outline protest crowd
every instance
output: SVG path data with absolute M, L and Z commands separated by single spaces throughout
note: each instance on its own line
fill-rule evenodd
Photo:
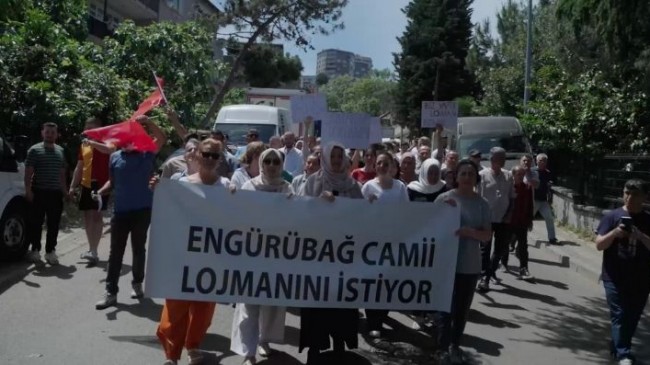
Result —
M 262 142 L 257 129 L 248 130 L 246 148 L 230 149 L 227 135 L 215 128 L 208 136 L 186 131 L 172 110 L 167 109 L 169 118 L 183 142 L 182 151 L 156 167 L 156 153 L 168 140 L 156 122 L 142 114 L 128 122 L 129 132 L 108 138 L 98 118 L 87 119 L 85 136 L 69 186 L 63 148 L 56 144 L 57 126 L 51 122 L 42 125 L 42 142 L 31 147 L 27 155 L 25 185 L 27 198 L 32 204 L 31 248 L 26 259 L 41 264 L 41 226 L 48 217 L 44 261 L 57 266 L 57 235 L 64 202 L 78 196 L 78 207 L 83 213 L 89 249 L 80 256 L 91 264 L 107 259 L 108 265 L 104 296 L 95 304 L 98 311 L 117 304 L 121 269 L 129 235 L 133 256 L 130 298 L 143 298 L 147 237 L 152 215 L 154 191 L 163 179 L 175 180 L 177 184 L 197 184 L 206 189 L 221 189 L 235 195 L 240 191 L 253 191 L 285 195 L 287 199 L 303 196 L 322 200 L 329 204 L 341 199 L 364 199 L 371 203 L 368 209 L 382 209 L 382 203 L 442 204 L 460 208 L 460 227 L 457 231 L 458 251 L 450 311 L 410 311 L 414 329 L 436 328 L 437 361 L 441 364 L 461 364 L 464 360 L 461 342 L 475 291 L 486 292 L 500 283 L 499 272 L 510 272 L 509 260 L 510 252 L 518 259 L 518 270 L 511 272 L 522 280 L 535 280 L 528 266 L 529 257 L 527 236 L 537 212 L 545 219 L 549 244 L 557 243 L 549 200 L 552 178 L 546 155 L 524 156 L 512 170 L 505 170 L 506 150 L 493 147 L 486 156 L 476 149 L 462 155 L 448 148 L 440 126 L 431 138 L 423 137 L 411 142 L 373 144 L 361 151 L 330 141 L 321 146 L 319 139 L 309 133 L 309 127 L 301 137 L 289 132 Z M 641 206 L 648 192 L 646 183 L 634 180 L 623 186 L 624 206 L 606 215 L 598 228 L 597 248 L 603 251 L 603 282 L 611 312 L 612 353 L 620 364 L 632 364 L 631 341 L 650 292 L 650 216 Z M 359 331 L 365 331 L 370 338 L 381 339 L 389 310 L 354 308 L 301 308 L 300 351 L 307 349 L 309 365 L 322 363 L 321 353 L 331 348 L 336 355 L 357 348 Z M 200 364 L 203 357 L 200 346 L 219 304 L 213 302 L 166 299 L 156 333 L 163 350 L 166 364 L 177 364 L 185 348 L 190 364 Z M 273 357 L 272 343 L 283 343 L 286 307 L 237 303 L 232 324 L 231 350 L 241 356 L 244 365 L 256 364 L 257 357 Z M 110 253 L 108 258 L 99 258 L 97 250 L 103 229 L 102 215 L 111 206 Z

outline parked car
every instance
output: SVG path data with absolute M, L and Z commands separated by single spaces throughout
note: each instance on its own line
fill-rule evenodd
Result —
M 7 261 L 17 260 L 23 257 L 28 249 L 27 230 L 27 219 L 28 205 L 25 198 L 24 181 L 24 162 L 27 146 L 25 137 L 15 139 L 17 149 L 14 149 L 5 136 L 0 133 L 0 253 L 0 260 Z

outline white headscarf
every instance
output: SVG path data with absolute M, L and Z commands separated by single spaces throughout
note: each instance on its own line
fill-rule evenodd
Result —
M 408 188 L 423 194 L 431 194 L 435 193 L 439 191 L 445 186 L 445 182 L 441 178 L 434 184 L 430 184 L 428 180 L 428 171 L 432 168 L 437 168 L 439 172 L 439 177 L 441 177 L 440 164 L 435 158 L 429 158 L 422 163 L 422 166 L 419 172 L 419 177 L 417 181 L 414 181 L 408 184 Z
M 331 142 L 324 147 L 321 156 L 321 170 L 317 173 L 322 176 L 324 185 L 325 186 L 333 190 L 344 191 L 348 191 L 356 185 L 356 181 L 349 174 L 350 161 L 345 154 L 345 149 L 342 144 L 335 142 Z M 342 172 L 337 172 L 333 171 L 331 163 L 331 156 L 333 149 L 339 147 L 343 152 Z
M 280 169 L 282 172 L 282 160 L 283 162 L 282 154 L 276 149 L 269 148 L 262 152 L 259 158 L 259 175 L 251 180 L 251 182 L 256 189 L 254 190 L 272 192 L 283 192 L 289 189 L 289 183 L 284 180 L 281 173 L 278 177 L 271 177 L 265 174 L 264 169 L 264 159 L 273 155 L 280 160 Z

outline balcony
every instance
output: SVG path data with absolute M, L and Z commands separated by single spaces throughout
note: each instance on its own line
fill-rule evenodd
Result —
M 159 8 L 159 4 L 160 0 L 106 0 L 111 8 L 119 12 L 119 15 L 124 18 L 143 21 L 153 21 L 158 20 Z
M 112 30 L 109 30 L 108 25 L 104 22 L 96 19 L 92 17 L 88 17 L 88 21 L 87 22 L 89 34 L 98 38 L 102 39 L 112 34 Z

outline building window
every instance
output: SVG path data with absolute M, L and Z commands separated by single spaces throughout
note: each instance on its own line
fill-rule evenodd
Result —
M 166 0 L 168 7 L 169 7 L 177 11 L 180 11 L 181 7 L 181 0 Z

